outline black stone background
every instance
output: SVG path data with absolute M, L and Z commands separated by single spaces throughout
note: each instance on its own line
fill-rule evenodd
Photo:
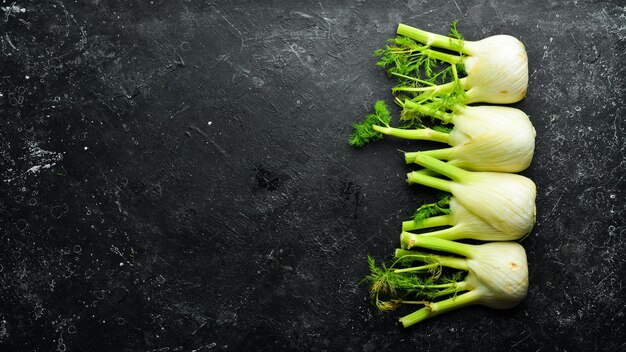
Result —
M 626 2 L 617 1 L 419 1 L 134 1 L 2 0 L 0 15 L 0 351 L 197 351 L 246 350 L 377 351 L 381 350 L 554 351 L 625 350 L 625 228 Z M 407 167 L 396 149 L 417 150 L 435 146 L 387 139 L 358 151 L 346 145 L 351 123 L 368 113 L 376 99 L 391 101 L 391 81 L 375 64 L 372 51 L 384 45 L 400 21 L 443 34 L 455 18 L 468 40 L 506 32 L 523 40 L 529 55 L 530 82 L 527 99 L 514 105 L 529 113 L 537 131 L 536 158 L 526 173 L 538 186 L 536 229 L 524 243 L 530 264 L 530 289 L 527 299 L 515 309 L 499 311 L 481 307 L 466 308 L 403 330 L 395 320 L 407 311 L 380 314 L 369 304 L 366 288 L 357 283 L 367 273 L 366 255 L 388 260 L 399 243 L 399 226 L 419 204 L 434 199 L 434 191 L 405 185 Z

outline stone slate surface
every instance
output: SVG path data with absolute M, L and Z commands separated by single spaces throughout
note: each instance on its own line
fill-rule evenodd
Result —
M 625 328 L 626 110 L 626 4 L 622 1 L 498 1 L 494 0 L 320 1 L 101 1 L 34 0 L 1 2 L 0 24 L 0 351 L 377 351 L 381 350 L 554 351 L 626 350 Z M 370 112 L 375 99 L 391 100 L 391 81 L 375 63 L 372 53 L 394 35 L 398 21 L 443 34 L 454 19 L 470 41 L 501 33 L 514 35 L 524 41 L 529 54 L 530 82 L 527 98 L 514 106 L 528 112 L 538 132 L 534 164 L 524 173 L 538 184 L 537 227 L 524 242 L 530 266 L 530 291 L 523 304 L 506 312 L 472 306 L 403 330 L 396 321 L 406 311 L 381 314 L 369 304 L 366 287 L 358 283 L 367 272 L 366 255 L 388 260 L 399 243 L 399 226 L 419 204 L 434 199 L 434 191 L 405 185 L 406 166 L 397 150 L 420 150 L 435 145 L 387 139 L 357 151 L 345 143 L 353 122 Z

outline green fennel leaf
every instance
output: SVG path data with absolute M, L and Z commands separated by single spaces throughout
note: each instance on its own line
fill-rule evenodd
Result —
M 374 109 L 374 113 L 368 114 L 364 120 L 353 124 L 353 132 L 349 138 L 349 145 L 356 147 L 362 147 L 367 143 L 381 139 L 383 135 L 372 128 L 376 125 L 384 127 L 388 127 L 391 119 L 391 116 L 384 101 L 380 100 L 375 103 Z
M 457 286 L 463 276 L 464 272 L 455 272 L 446 276 L 441 276 L 441 265 L 434 265 L 434 270 L 425 271 L 412 271 L 409 265 L 413 261 L 419 261 L 433 262 L 428 259 L 428 255 L 418 255 L 414 256 L 410 255 L 413 260 L 407 259 L 397 260 L 391 267 L 387 267 L 383 262 L 379 268 L 376 264 L 373 258 L 368 256 L 368 261 L 370 273 L 363 281 L 370 283 L 370 296 L 372 303 L 382 311 L 392 310 L 401 304 L 405 303 L 410 304 L 422 304 L 427 301 L 419 301 L 425 299 L 432 300 L 443 295 L 455 294 L 458 290 Z M 397 264 L 403 264 L 410 270 L 402 272 L 396 272 L 393 267 Z
M 442 194 L 437 202 L 428 204 L 424 204 L 417 209 L 414 214 L 413 219 L 417 224 L 427 218 L 440 215 L 446 215 L 451 213 L 449 206 L 451 194 Z

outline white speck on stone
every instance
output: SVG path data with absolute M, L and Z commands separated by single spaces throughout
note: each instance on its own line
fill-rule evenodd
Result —
M 13 13 L 25 13 L 26 11 L 26 9 L 21 7 L 18 5 L 13 4 L 10 6 L 0 7 L 4 12 L 8 14 Z M 4 0 L 3 3 L 5 2 Z

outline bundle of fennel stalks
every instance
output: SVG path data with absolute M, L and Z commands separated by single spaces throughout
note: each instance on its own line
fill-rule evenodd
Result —
M 371 300 L 382 311 L 392 310 L 403 305 L 416 305 L 421 308 L 399 319 L 403 326 L 407 327 L 434 316 L 469 305 L 479 304 L 498 309 L 512 308 L 526 297 L 528 286 L 528 270 L 525 250 L 518 242 L 530 233 L 535 222 L 535 184 L 529 179 L 518 174 L 530 165 L 534 153 L 535 131 L 527 115 L 522 110 L 498 104 L 512 104 L 525 98 L 528 82 L 528 65 L 525 47 L 518 39 L 507 35 L 496 35 L 477 41 L 465 41 L 457 30 L 455 21 L 448 36 L 431 33 L 399 23 L 396 37 L 374 54 L 380 58 L 377 64 L 396 80 L 395 101 L 401 109 L 398 127 L 390 126 L 391 116 L 383 100 L 376 102 L 373 113 L 354 125 L 349 143 L 357 148 L 387 136 L 416 140 L 427 140 L 449 144 L 446 148 L 404 153 L 406 164 L 419 164 L 423 168 L 406 174 L 408 183 L 431 187 L 443 192 L 437 202 L 420 206 L 411 219 L 402 223 L 401 249 L 396 249 L 392 263 L 377 265 L 374 259 L 368 257 L 370 272 L 364 281 L 369 283 Z

